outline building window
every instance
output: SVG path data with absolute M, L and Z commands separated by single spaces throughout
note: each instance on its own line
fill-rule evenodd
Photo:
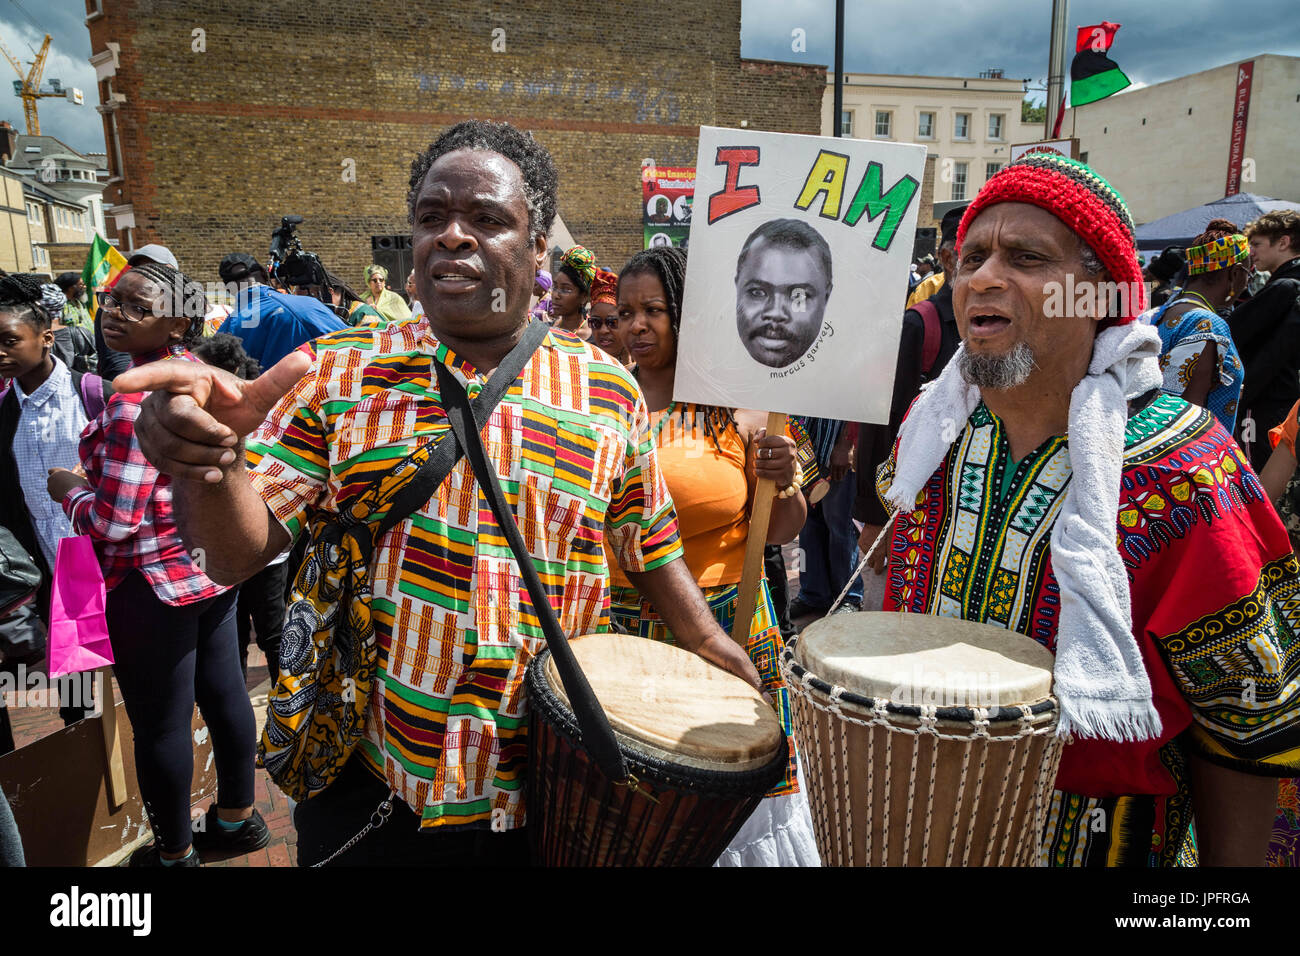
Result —
M 998 141 L 1003 140 L 1004 114 L 990 114 L 988 118 L 988 139 Z
M 954 120 L 954 138 L 960 140 L 968 140 L 970 137 L 970 122 L 971 114 L 967 113 L 956 113 Z
M 1083 151 L 1080 153 L 1079 160 L 1082 163 L 1087 164 L 1088 160 L 1088 151 Z
M 953 168 L 952 191 L 951 199 L 955 201 L 966 199 L 966 194 L 968 174 L 968 163 L 964 162 L 955 162 Z
M 992 177 L 1003 168 L 1003 164 L 996 162 L 990 162 L 986 164 L 986 181 Z
M 934 130 L 935 114 L 932 112 L 920 112 L 918 120 L 918 138 L 925 139 L 931 139 L 934 135 Z
M 853 136 L 853 110 L 842 110 L 840 117 L 840 135 L 849 137 Z
M 891 113 L 887 111 L 881 111 L 877 110 L 875 114 L 875 136 L 887 138 L 891 137 Z

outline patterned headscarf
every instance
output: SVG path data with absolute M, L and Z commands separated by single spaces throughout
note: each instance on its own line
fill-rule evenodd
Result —
M 603 268 L 597 268 L 591 285 L 591 304 L 602 303 L 617 304 L 617 297 L 618 277 L 616 273 Z
M 1137 258 L 1134 221 L 1123 198 L 1106 180 L 1085 164 L 1057 155 L 1042 153 L 1030 153 L 1005 167 L 989 179 L 963 215 L 956 239 L 958 258 L 969 226 L 983 210 L 997 203 L 1016 202 L 1035 205 L 1055 215 L 1096 253 L 1112 281 L 1133 290 L 1133 294 L 1124 296 L 1125 313 L 1113 318 L 1119 324 L 1133 321 L 1145 306 L 1145 288 Z
M 1225 269 L 1248 260 L 1250 255 L 1248 241 L 1243 234 L 1235 234 L 1210 241 L 1202 245 L 1189 247 L 1185 251 L 1189 276 L 1200 275 Z
M 594 254 L 584 247 L 575 245 L 566 250 L 561 259 L 561 268 L 567 267 L 576 277 L 579 285 L 584 293 L 589 290 L 596 271 Z
M 365 282 L 368 284 L 373 275 L 377 275 L 387 283 L 388 277 L 388 271 L 382 266 L 377 264 L 373 264 L 365 268 Z
M 58 285 L 54 283 L 45 283 L 40 286 L 41 296 L 41 305 L 52 319 L 59 319 L 62 315 L 67 301 L 66 296 Z

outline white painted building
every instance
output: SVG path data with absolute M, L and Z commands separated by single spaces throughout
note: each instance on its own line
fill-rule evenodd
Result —
M 1043 124 L 1021 122 L 1024 81 L 1002 77 L 1000 70 L 990 70 L 976 78 L 844 73 L 843 110 L 840 120 L 843 136 L 923 144 L 937 159 L 934 189 L 934 203 L 972 199 L 989 177 L 1007 163 L 1010 145 L 1042 139 Z M 833 135 L 834 72 L 830 72 L 823 101 L 821 130 L 824 135 Z
M 1082 158 L 1122 193 L 1139 225 L 1226 196 L 1229 156 L 1242 63 L 1252 63 L 1244 145 L 1241 150 L 1239 191 L 1300 202 L 1300 57 L 1263 54 L 1143 88 L 1126 91 L 1066 113 L 1061 134 L 1078 136 Z

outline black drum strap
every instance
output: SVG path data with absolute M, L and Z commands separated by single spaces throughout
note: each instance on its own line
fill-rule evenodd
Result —
M 580 729 L 582 742 L 602 772 L 612 781 L 621 783 L 628 779 L 627 767 L 605 713 L 580 667 L 563 632 L 499 485 L 495 468 L 489 461 L 480 434 L 481 423 L 475 420 L 463 387 L 441 364 L 435 362 L 443 404 L 457 439 L 464 449 L 472 470 L 514 555 Z

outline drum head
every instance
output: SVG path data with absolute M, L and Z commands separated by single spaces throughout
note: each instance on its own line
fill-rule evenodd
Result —
M 630 746 L 685 765 L 706 769 L 743 770 L 764 766 L 784 744 L 784 734 L 772 707 L 748 683 L 706 662 L 692 652 L 641 637 L 604 633 L 583 636 L 569 642 L 577 659 L 617 735 Z M 546 662 L 545 677 L 552 690 L 568 707 L 569 703 L 552 656 Z
M 825 681 L 866 697 L 883 698 L 902 705 L 952 707 L 995 707 L 1037 703 L 1050 695 L 1054 655 L 1031 638 L 999 627 L 952 618 L 897 612 L 863 612 L 827 617 L 812 624 L 800 634 L 795 658 L 804 668 Z

